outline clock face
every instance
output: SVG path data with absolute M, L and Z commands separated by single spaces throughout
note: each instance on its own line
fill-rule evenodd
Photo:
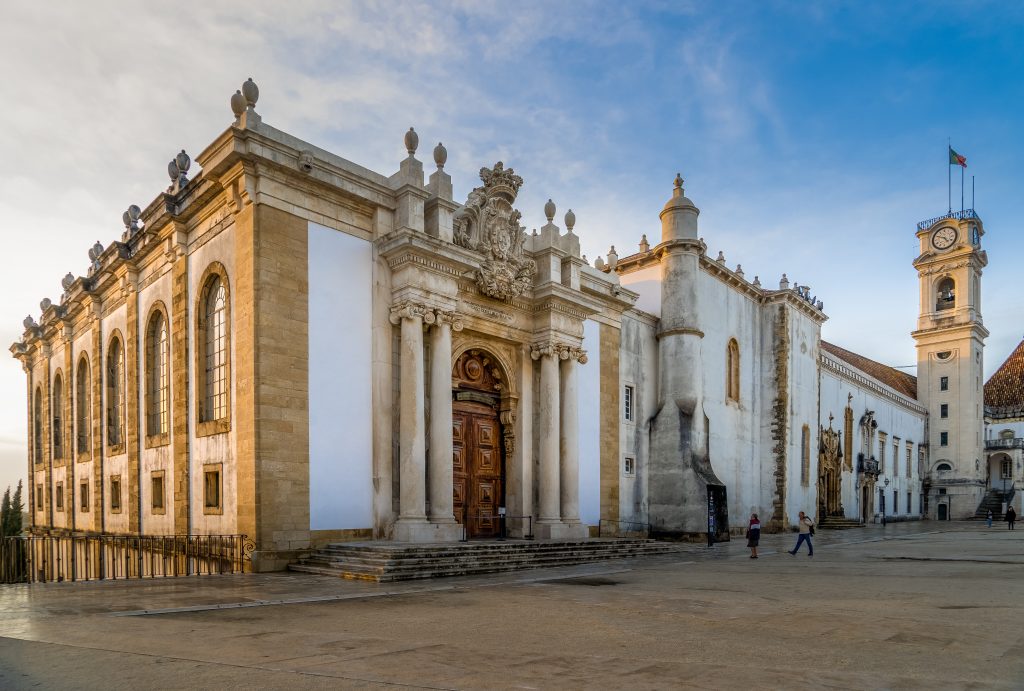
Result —
M 957 231 L 949 226 L 938 230 L 932 235 L 932 243 L 935 248 L 942 250 L 949 248 L 956 242 L 957 236 Z

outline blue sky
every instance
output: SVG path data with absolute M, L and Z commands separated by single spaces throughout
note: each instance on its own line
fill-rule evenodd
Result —
M 518 204 L 529 227 L 540 226 L 545 199 L 575 211 L 583 249 L 591 260 L 614 244 L 621 256 L 634 251 L 643 232 L 656 241 L 659 212 L 678 170 L 684 177 L 710 251 L 772 286 L 784 271 L 825 302 L 824 338 L 890 365 L 912 365 L 917 298 L 915 223 L 946 211 L 946 139 L 969 160 L 968 176 L 977 175 L 977 208 L 985 223 L 989 265 L 983 279 L 987 374 L 997 367 L 1024 335 L 1017 298 L 1022 143 L 1024 10 L 1009 3 L 546 2 L 356 3 L 253 1 L 242 3 L 18 3 L 5 8 L 0 37 L 0 222 L 8 260 L 0 278 L 0 341 L 14 342 L 27 312 L 37 316 L 41 297 L 59 298 L 61 276 L 85 271 L 87 247 L 119 237 L 121 212 L 132 202 L 144 206 L 166 186 L 165 162 L 183 147 L 194 156 L 232 121 L 227 99 L 250 74 L 262 89 L 258 109 L 266 122 L 386 175 L 398 170 L 404 130 L 416 126 L 426 167 L 434 143 L 444 141 L 458 199 L 477 183 L 477 169 L 501 159 L 526 179 Z M 0 371 L 0 488 L 22 474 L 25 464 L 24 377 L 12 359 Z

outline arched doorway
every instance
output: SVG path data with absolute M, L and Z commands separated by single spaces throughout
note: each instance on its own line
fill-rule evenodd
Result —
M 453 506 L 456 520 L 465 525 L 466 535 L 470 538 L 498 537 L 500 531 L 499 508 L 505 507 L 506 472 L 503 428 L 500 415 L 502 393 L 504 389 L 501 370 L 492 356 L 480 349 L 469 349 L 455 361 L 452 373 L 453 387 Z

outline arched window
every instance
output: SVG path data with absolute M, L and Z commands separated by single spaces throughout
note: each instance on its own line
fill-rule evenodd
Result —
M 952 471 L 952 466 L 948 463 L 939 463 L 936 467 L 936 472 L 945 472 Z
M 952 309 L 955 305 L 955 283 L 952 278 L 946 277 L 941 280 L 938 285 L 936 295 L 936 310 L 941 310 Z
M 79 361 L 76 374 L 75 395 L 75 404 L 76 414 L 75 418 L 76 436 L 76 453 L 85 454 L 89 452 L 90 432 L 90 393 L 89 389 L 90 381 L 89 360 L 83 356 Z
M 220 273 L 210 275 L 204 286 L 199 307 L 198 341 L 199 399 L 199 422 L 227 420 L 229 410 L 228 394 L 229 380 L 229 302 L 226 281 Z
M 739 347 L 736 339 L 731 339 L 728 344 L 727 349 L 727 366 L 726 370 L 727 374 L 726 391 L 727 399 L 738 402 L 740 397 L 740 362 Z
M 53 451 L 52 458 L 59 459 L 64 457 L 63 403 L 64 394 L 63 379 L 59 372 L 54 380 L 50 404 L 52 425 Z
M 167 321 L 162 311 L 155 310 L 150 318 L 146 334 L 146 378 L 147 436 L 162 435 L 169 433 L 169 342 Z
M 111 340 L 107 355 L 106 384 L 107 443 L 111 446 L 123 445 L 123 426 L 122 422 L 124 406 L 124 355 L 120 340 L 116 337 Z
M 41 387 L 36 387 L 33 408 L 33 450 L 34 460 L 37 465 L 43 463 L 42 436 L 42 394 Z
M 1012 429 L 1005 429 L 1000 432 L 1000 439 L 1013 439 L 1015 434 Z

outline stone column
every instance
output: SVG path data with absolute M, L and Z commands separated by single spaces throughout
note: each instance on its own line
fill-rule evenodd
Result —
M 455 523 L 453 511 L 453 447 L 451 365 L 452 342 L 451 329 L 461 330 L 462 324 L 453 314 L 439 312 L 431 336 L 431 383 L 430 394 L 431 408 L 429 470 L 430 522 L 435 523 Z
M 423 321 L 433 322 L 433 313 L 428 312 L 421 306 L 406 302 L 392 308 L 391 321 L 401 325 L 400 364 L 400 374 L 401 384 L 399 406 L 400 423 L 399 444 L 400 478 L 400 499 L 399 518 L 396 527 L 396 538 L 400 540 L 413 540 L 415 530 L 401 524 L 426 524 L 425 503 L 425 423 Z
M 550 344 L 532 349 L 531 358 L 540 361 L 540 389 L 538 398 L 539 438 L 539 475 L 538 480 L 539 512 L 538 529 L 542 528 L 545 524 L 559 524 L 561 519 L 560 500 L 560 470 L 559 457 L 560 439 L 559 364 L 554 345 Z M 540 537 L 550 537 L 550 530 L 539 530 Z
M 561 363 L 560 392 L 560 483 L 561 517 L 565 524 L 579 524 L 579 431 L 577 381 L 577 361 L 586 363 L 586 356 L 581 350 L 574 348 L 562 348 L 560 352 Z

